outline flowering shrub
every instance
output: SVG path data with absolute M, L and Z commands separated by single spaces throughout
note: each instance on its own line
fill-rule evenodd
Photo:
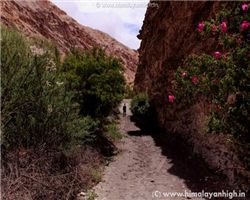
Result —
M 51 145 L 58 148 L 76 145 L 80 142 L 87 141 L 93 137 L 91 128 L 94 122 L 87 119 L 81 119 L 78 115 L 79 104 L 72 103 L 73 93 L 67 90 L 65 80 L 62 74 L 58 72 L 57 67 L 54 61 L 55 57 L 51 54 L 36 46 L 30 46 L 29 41 L 16 31 L 8 29 L 1 25 L 1 35 L 2 39 L 1 44 L 1 90 L 2 94 L 1 109 L 1 121 L 2 125 L 1 146 L 7 149 L 8 148 L 19 150 L 19 148 L 28 148 L 32 147 L 37 148 L 42 144 Z
M 183 101 L 185 106 L 189 106 L 196 102 L 197 98 L 202 95 L 206 97 L 214 105 L 210 115 L 207 120 L 207 131 L 210 133 L 222 133 L 227 134 L 230 141 L 234 143 L 237 148 L 235 150 L 238 154 L 242 162 L 250 169 L 250 80 L 250 49 L 249 45 L 250 23 L 250 11 L 248 8 L 250 4 L 239 2 L 222 3 L 222 8 L 217 14 L 215 20 L 198 23 L 198 34 L 202 41 L 209 37 L 214 37 L 216 42 L 219 44 L 219 49 L 215 49 L 213 55 L 202 54 L 201 56 L 194 55 L 190 55 L 181 68 L 180 66 L 175 75 L 175 80 L 172 81 L 175 90 L 171 92 L 171 96 L 170 102 L 178 102 Z

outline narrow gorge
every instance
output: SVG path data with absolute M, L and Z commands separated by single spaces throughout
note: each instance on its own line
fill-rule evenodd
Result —
M 214 134 L 207 134 L 205 130 L 205 125 L 208 114 L 211 110 L 211 106 L 205 98 L 200 97 L 194 105 L 187 109 L 183 109 L 182 105 L 169 102 L 168 96 L 171 89 L 171 82 L 175 79 L 174 75 L 178 67 L 182 65 L 184 60 L 191 54 L 201 55 L 203 53 L 213 54 L 218 45 L 214 37 L 205 41 L 199 40 L 197 29 L 199 23 L 214 18 L 220 3 L 218 2 L 159 2 L 159 8 L 156 10 L 148 8 L 142 28 L 138 37 L 141 41 L 141 45 L 139 49 L 139 64 L 135 80 L 135 88 L 137 92 L 148 92 L 150 100 L 156 112 L 159 127 L 166 133 L 182 139 L 192 147 L 194 153 L 201 157 L 211 169 L 225 175 L 228 179 L 230 183 L 244 189 L 249 190 L 249 179 L 250 175 L 249 171 L 243 169 L 235 154 L 231 151 L 227 136 L 223 134 L 218 135 Z
M 104 1 L 16 0 L 1 0 L 1 144 L 1 199 L 6 200 L 105 200 L 196 199 L 203 200 L 250 199 L 250 38 L 250 3 L 246 1 L 146 1 Z

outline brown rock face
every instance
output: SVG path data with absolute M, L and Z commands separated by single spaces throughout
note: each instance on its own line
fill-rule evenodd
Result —
M 249 173 L 241 169 L 240 163 L 234 153 L 229 150 L 228 139 L 225 135 L 209 135 L 205 133 L 205 121 L 211 106 L 204 99 L 200 99 L 197 104 L 188 109 L 184 110 L 180 106 L 168 102 L 168 91 L 170 91 L 170 82 L 172 81 L 174 72 L 187 56 L 193 53 L 200 55 L 203 52 L 210 53 L 214 52 L 216 48 L 215 42 L 211 39 L 205 42 L 198 41 L 197 33 L 198 23 L 209 19 L 213 16 L 215 11 L 219 4 L 218 2 L 170 2 L 158 2 L 159 6 L 158 9 L 152 8 L 148 8 L 142 29 L 138 37 L 142 40 L 139 50 L 139 64 L 136 75 L 135 82 L 135 87 L 138 92 L 148 92 L 153 105 L 156 111 L 159 126 L 168 133 L 182 138 L 192 146 L 195 153 L 202 157 L 208 163 L 209 167 L 226 175 L 230 183 L 233 183 L 246 190 L 250 188 L 246 177 L 250 178 Z
M 107 53 L 113 53 L 114 56 L 122 59 L 122 62 L 125 68 L 125 77 L 129 83 L 133 82 L 138 62 L 138 52 L 127 47 L 116 40 L 107 34 L 98 30 L 93 29 L 81 25 L 52 3 L 49 1 L 29 1 L 1 1 L 1 19 L 2 23 L 8 26 L 15 26 L 28 37 L 32 37 L 34 35 L 42 35 L 49 39 L 54 40 L 58 46 L 59 50 L 63 53 L 70 50 L 73 45 L 82 50 L 88 50 L 95 46 L 105 47 Z

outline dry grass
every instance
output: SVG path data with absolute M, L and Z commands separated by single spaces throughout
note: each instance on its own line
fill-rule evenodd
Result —
M 2 154 L 1 166 L 2 180 L 2 184 L 1 191 L 3 200 L 11 200 L 15 199 L 22 200 L 28 200 L 32 199 L 39 200 L 47 200 L 54 199 L 58 200 L 63 199 L 75 199 L 77 193 L 83 190 L 86 185 L 90 185 L 95 183 L 92 173 L 94 169 L 98 169 L 105 159 L 94 149 L 90 147 L 81 147 L 77 152 L 67 157 L 60 152 L 55 150 L 40 151 L 35 153 L 21 152 L 5 152 L 5 155 Z M 16 160 L 18 156 L 20 160 Z

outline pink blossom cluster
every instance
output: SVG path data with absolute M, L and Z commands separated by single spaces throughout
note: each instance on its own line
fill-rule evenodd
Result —
M 169 98 L 169 102 L 173 103 L 174 101 L 175 96 L 171 94 L 167 97 Z
M 247 30 L 249 28 L 250 24 L 250 23 L 246 21 L 243 21 L 242 25 L 241 23 L 241 31 Z
M 220 24 L 222 30 L 224 33 L 227 32 L 228 29 L 227 26 L 226 22 L 222 22 L 221 26 Z
M 242 6 L 242 10 L 247 10 L 248 9 L 248 5 L 247 4 L 243 4 Z
M 193 83 L 196 83 L 198 80 L 198 76 L 194 76 L 192 80 Z
M 225 53 L 224 54 L 223 56 L 220 52 L 216 51 L 218 52 L 214 52 L 214 57 L 215 55 L 216 59 L 219 59 L 223 57 L 226 59 L 228 55 L 229 54 Z
M 222 55 L 221 53 L 217 51 L 217 52 L 214 53 L 214 56 L 217 58 L 215 59 L 219 59 L 223 56 Z
M 243 22 L 241 25 L 241 31 L 243 31 L 249 29 L 250 25 L 250 22 L 244 21 Z M 215 59 L 219 59 L 223 57 L 226 59 L 227 59 L 227 54 L 226 52 L 223 56 L 219 51 L 214 52 Z M 220 25 L 222 31 L 225 33 L 228 31 L 227 23 L 226 22 L 222 22 Z M 201 33 L 205 26 L 206 25 L 202 22 L 198 24 L 198 32 Z M 174 102 L 174 100 L 175 96 L 173 94 L 169 94 L 168 98 L 169 102 Z M 218 31 L 218 25 L 217 27 L 214 23 L 212 27 L 213 35 L 217 34 L 214 32 Z M 192 79 L 192 82 L 195 83 L 198 81 L 198 76 L 194 76 Z M 248 6 L 247 4 L 243 4 L 242 6 L 242 10 L 248 10 Z M 218 83 L 217 79 L 215 79 L 211 82 L 215 85 Z M 182 73 L 182 78 L 185 78 L 187 75 L 187 73 L 185 72 Z M 222 109 L 221 108 L 220 104 L 219 106 L 218 104 L 218 110 Z M 172 90 L 173 92 L 174 88 L 172 85 Z M 239 42 L 236 38 L 237 42 L 236 40 L 237 44 Z M 229 35 L 229 37 L 232 37 L 232 35 Z M 250 52 L 248 56 L 250 57 Z M 241 38 L 238 39 L 241 40 Z
M 218 29 L 219 28 L 215 25 L 213 25 L 213 31 L 217 31 Z
M 198 31 L 199 33 L 204 29 L 205 25 L 204 23 L 199 23 L 198 26 Z

